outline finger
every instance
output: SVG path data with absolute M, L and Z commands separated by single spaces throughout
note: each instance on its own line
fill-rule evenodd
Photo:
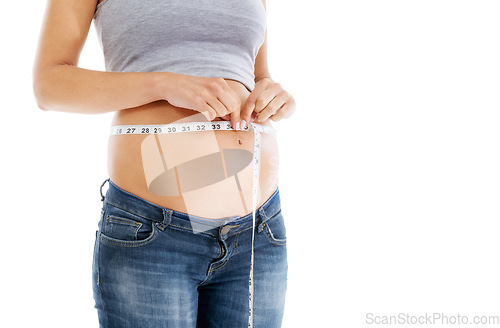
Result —
M 256 116 L 253 110 L 255 105 L 253 101 L 249 97 L 243 106 L 243 107 L 240 114 L 241 124 L 242 122 L 241 128 L 245 128 L 246 125 L 254 120 Z
M 236 110 L 230 114 L 231 116 L 231 124 L 233 128 L 233 129 L 240 130 L 241 126 L 241 124 L 240 119 L 241 121 L 240 114 L 240 110 Z
M 240 112 L 241 108 L 241 103 L 238 96 L 234 90 L 232 90 L 228 85 L 226 90 L 226 88 L 218 93 L 217 94 L 217 99 L 223 104 L 227 111 L 227 113 L 232 113 L 236 111 Z
M 254 113 L 256 113 L 256 119 L 261 121 L 262 122 L 265 120 L 264 117 L 266 115 L 265 111 L 264 114 L 263 112 L 270 103 L 274 100 L 275 96 L 273 93 L 267 92 L 267 90 L 257 99 L 255 108 L 254 109 Z M 262 113 L 263 115 L 262 117 L 260 116 Z
M 276 113 L 270 116 L 269 119 L 270 119 L 275 122 L 279 121 L 287 117 L 286 110 L 286 104 L 279 108 Z
M 268 104 L 258 115 L 258 119 L 262 122 L 266 120 L 271 116 L 275 114 L 278 110 L 280 108 L 283 106 L 288 98 L 288 96 L 287 92 L 283 91 L 274 98 Z
M 208 121 L 211 121 L 217 117 L 217 113 L 213 110 L 214 109 L 207 104 L 200 110 L 201 115 L 202 113 Z
M 217 97 L 211 97 L 207 102 L 207 103 L 216 113 L 216 117 L 221 117 L 228 114 L 227 109 L 219 100 Z
M 270 119 L 276 122 L 278 121 L 289 117 L 294 113 L 295 109 L 295 104 L 294 104 L 287 102 L 279 109 L 278 110 L 275 114 L 270 117 Z
M 252 121 L 251 117 L 255 107 L 255 103 L 260 94 L 266 90 L 267 86 L 267 84 L 261 83 L 257 83 L 252 91 L 249 95 L 241 111 L 240 115 L 242 120 L 245 120 L 246 122 L 250 122 Z
M 237 94 L 228 86 L 229 92 L 221 92 L 218 97 L 219 101 L 223 104 L 228 114 L 224 116 L 226 117 L 230 116 L 231 124 L 232 128 L 239 130 L 240 128 L 240 118 L 241 104 Z
M 282 88 L 280 84 L 276 83 L 271 85 L 259 95 L 255 102 L 255 107 L 254 111 L 258 113 L 259 113 L 266 108 L 269 103 L 277 96 L 282 93 L 285 92 Z

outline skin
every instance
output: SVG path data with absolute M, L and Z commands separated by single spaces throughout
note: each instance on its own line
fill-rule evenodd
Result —
M 220 78 L 199 77 L 169 72 L 106 72 L 86 69 L 78 67 L 79 56 L 86 40 L 96 5 L 96 0 L 48 0 L 33 68 L 33 90 L 39 108 L 45 110 L 92 114 L 115 112 L 111 125 L 128 124 L 166 124 L 179 121 L 200 121 L 199 115 L 209 120 L 230 120 L 233 128 L 238 129 L 259 118 L 255 123 L 270 125 L 269 119 L 276 122 L 292 115 L 295 110 L 295 99 L 270 77 L 267 61 L 267 35 L 255 59 L 255 88 L 251 92 L 237 81 Z M 140 144 L 146 139 L 143 135 L 110 136 L 108 147 L 108 170 L 110 178 L 120 187 L 156 204 L 176 210 L 187 212 L 188 197 L 162 197 L 149 192 L 145 177 Z M 277 187 L 277 146 L 272 137 L 263 134 L 259 206 Z M 204 135 L 199 141 L 200 145 L 216 140 L 217 150 L 234 149 L 253 151 L 253 134 L 241 131 L 218 131 L 214 136 Z M 208 217 L 248 214 L 249 206 L 244 209 L 229 206 L 230 200 L 217 212 L 213 203 L 204 205 L 200 201 L 210 195 L 225 192 L 230 189 L 215 189 L 196 196 L 200 206 L 188 209 L 191 214 Z M 190 143 L 183 147 L 199 157 L 207 155 L 207 150 Z M 241 184 L 248 186 L 251 176 L 251 165 L 239 179 Z M 169 157 L 178 158 L 181 153 L 170 153 Z M 251 198 L 246 190 L 246 196 L 241 196 L 248 202 Z M 228 185 L 223 188 L 235 188 Z

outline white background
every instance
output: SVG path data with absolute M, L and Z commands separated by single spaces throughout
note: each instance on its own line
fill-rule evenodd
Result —
M 500 315 L 500 240 L 499 236 L 500 158 L 499 151 L 500 127 L 500 1 L 421 0 L 415 1 L 321 1 L 267 0 L 269 64 L 272 77 L 297 98 L 297 114 L 274 125 L 280 130 L 280 190 L 283 212 L 287 224 L 289 275 L 284 327 L 366 327 L 366 313 L 381 315 L 439 313 L 450 315 Z M 31 71 L 45 0 L 4 1 L 1 25 L 1 191 L 2 232 L 1 239 L 2 327 L 98 327 L 91 287 L 91 264 L 94 239 L 101 206 L 99 186 L 106 177 L 106 151 L 111 113 L 94 115 L 39 111 L 32 93 Z M 102 54 L 93 25 L 79 64 L 83 67 L 103 70 Z

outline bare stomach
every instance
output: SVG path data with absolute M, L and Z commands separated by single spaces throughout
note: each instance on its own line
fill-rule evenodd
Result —
M 110 135 L 108 142 L 108 173 L 111 181 L 121 188 L 154 204 L 180 212 L 207 218 L 222 218 L 232 216 L 243 216 L 252 212 L 252 189 L 254 133 L 249 131 L 210 131 L 169 134 L 129 135 Z M 157 101 L 143 106 L 117 111 L 112 120 L 112 125 L 157 124 L 164 124 L 188 122 L 207 122 L 203 115 L 190 109 L 175 107 L 165 101 Z M 261 133 L 261 151 L 260 174 L 257 202 L 257 209 L 274 193 L 278 186 L 278 176 L 279 160 L 277 140 L 267 133 Z M 250 92 L 241 83 L 231 80 L 225 80 L 229 85 L 241 98 L 242 105 L 246 100 Z M 269 119 L 261 125 L 272 126 Z M 214 121 L 223 120 L 217 117 Z

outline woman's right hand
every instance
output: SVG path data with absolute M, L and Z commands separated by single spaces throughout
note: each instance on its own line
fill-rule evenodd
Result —
M 223 78 L 217 78 L 201 77 L 167 72 L 170 78 L 167 79 L 165 95 L 164 99 L 174 106 L 191 109 L 202 113 L 210 122 L 217 117 L 222 117 L 231 114 L 231 124 L 234 129 L 240 129 L 236 125 L 240 120 L 241 101 L 237 94 L 226 82 Z

